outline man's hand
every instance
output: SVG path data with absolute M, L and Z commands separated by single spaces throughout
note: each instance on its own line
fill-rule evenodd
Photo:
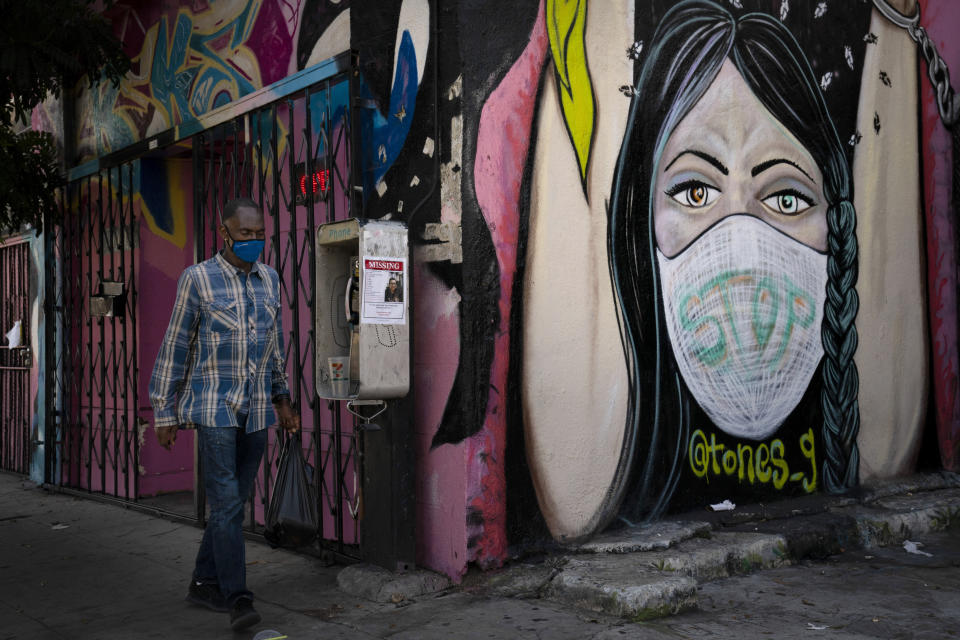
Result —
M 289 433 L 294 433 L 300 430 L 301 426 L 300 416 L 294 410 L 288 396 L 280 396 L 274 404 L 274 407 L 277 415 L 280 428 L 285 430 Z
M 176 424 L 171 426 L 163 427 L 154 427 L 157 435 L 158 441 L 161 446 L 169 451 L 176 440 L 177 432 L 179 428 Z

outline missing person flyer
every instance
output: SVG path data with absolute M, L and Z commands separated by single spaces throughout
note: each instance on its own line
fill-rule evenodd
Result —
M 405 324 L 406 296 L 406 259 L 363 256 L 363 292 L 361 322 L 368 324 Z

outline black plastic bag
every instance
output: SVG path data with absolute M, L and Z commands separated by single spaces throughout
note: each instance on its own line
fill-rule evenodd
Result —
M 316 540 L 318 527 L 318 514 L 316 497 L 312 483 L 312 470 L 304 461 L 299 433 L 288 438 L 281 453 L 279 467 L 266 518 L 265 538 L 272 546 L 292 548 L 310 545 Z

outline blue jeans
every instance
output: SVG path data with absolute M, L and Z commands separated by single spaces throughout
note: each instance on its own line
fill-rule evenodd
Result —
M 193 580 L 204 583 L 217 583 L 228 605 L 232 606 L 239 597 L 253 597 L 246 587 L 245 560 L 245 548 L 242 530 L 246 500 L 250 494 L 267 443 L 267 429 L 245 434 L 243 428 L 198 426 L 197 431 L 204 486 L 211 511 L 196 560 Z

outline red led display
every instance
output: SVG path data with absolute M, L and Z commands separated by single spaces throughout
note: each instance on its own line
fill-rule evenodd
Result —
M 315 171 L 312 175 L 312 190 L 309 195 L 318 195 L 325 196 L 328 190 L 329 170 Z M 308 190 L 307 175 L 302 175 L 300 179 L 300 190 L 302 196 L 308 197 Z

